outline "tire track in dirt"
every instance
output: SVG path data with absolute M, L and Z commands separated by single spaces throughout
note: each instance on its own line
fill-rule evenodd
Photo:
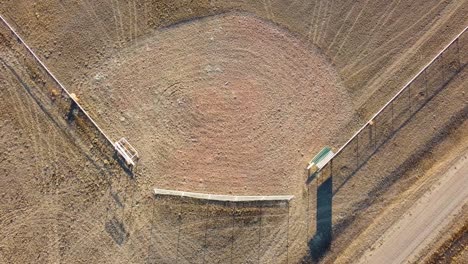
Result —
M 383 28 L 387 23 L 397 8 L 401 1 L 402 0 L 394 0 L 384 9 L 383 14 L 379 20 L 373 27 L 370 32 L 371 32 L 371 35 L 368 40 L 360 45 L 357 49 L 359 51 L 357 55 L 355 56 L 357 59 L 362 58 L 362 54 L 369 50 L 369 45 L 374 42 L 372 41 L 375 39 L 379 36 L 378 33 L 384 30 L 383 29 Z M 343 69 L 343 71 L 345 71 L 350 68 L 354 67 L 359 62 L 356 60 L 346 65 Z
M 137 1 L 133 0 L 134 19 L 134 26 L 135 34 L 134 39 L 137 40 L 138 36 L 138 17 L 139 19 L 138 12 L 136 2 Z
M 10 97 L 12 100 L 11 107 L 15 110 L 14 113 L 15 119 L 18 118 L 19 123 L 21 127 L 28 127 L 31 121 L 31 116 L 33 113 L 29 107 L 29 105 L 25 105 L 23 101 L 20 96 L 20 89 L 11 89 L 15 87 L 6 86 L 6 90 L 10 93 L 9 99 Z M 41 148 L 37 142 L 36 136 L 32 134 L 30 130 L 25 130 L 31 140 L 31 144 L 33 147 L 35 153 L 41 153 Z M 32 165 L 32 168 L 36 171 L 36 175 L 40 175 L 41 172 L 39 168 L 41 167 L 35 161 Z M 10 78 L 10 83 L 18 83 L 14 76 L 12 76 L 10 71 L 6 70 L 8 75 Z
M 392 50 L 398 48 L 396 47 L 392 49 L 389 46 L 395 41 L 397 41 L 402 38 L 407 39 L 403 41 L 400 40 L 399 42 L 405 44 L 411 41 L 411 37 L 404 38 L 404 34 L 408 33 L 412 29 L 420 24 L 420 22 L 428 18 L 443 2 L 439 2 L 438 4 L 433 6 L 427 13 L 416 20 L 413 24 L 409 25 L 388 40 L 377 48 L 373 49 L 373 53 L 368 55 L 364 58 L 358 59 L 354 62 L 356 64 L 371 56 L 380 56 L 375 59 L 378 59 L 390 53 L 389 51 L 385 52 L 384 55 L 380 55 L 382 50 Z M 353 73 L 349 74 L 349 78 L 352 78 L 359 73 L 369 68 L 374 63 L 367 63 L 363 67 L 356 69 L 352 69 Z M 393 22 L 396 23 L 397 21 Z
M 0 217 L 0 224 L 3 226 L 7 226 L 7 223 L 11 223 L 15 220 L 18 220 L 19 218 L 18 216 L 23 214 L 28 215 L 30 214 L 25 212 L 30 211 L 34 210 L 29 206 L 22 206 L 24 207 L 16 208 L 10 212 L 6 213 L 4 211 Z M 2 236 L 4 237 L 8 237 L 8 234 L 2 232 Z
M 83 247 L 99 244 L 97 240 L 110 245 L 103 247 L 95 247 L 97 248 L 101 248 L 99 252 L 102 254 L 102 259 L 115 260 L 117 256 L 112 256 L 113 249 L 111 239 L 108 234 L 104 231 L 104 226 L 106 218 L 102 214 L 103 210 L 99 208 L 107 208 L 102 205 L 108 202 L 101 200 L 95 203 L 89 208 L 77 215 L 73 212 L 69 210 L 61 210 L 60 215 L 59 222 L 62 226 L 67 223 L 73 223 L 73 229 L 62 233 L 67 235 L 71 241 L 67 241 L 68 249 L 62 255 L 62 260 L 66 263 L 74 259 L 79 259 L 81 258 L 76 256 L 82 254 Z M 100 212 L 97 216 L 94 212 Z M 107 247 L 107 251 L 103 249 Z
M 445 26 L 446 22 L 450 19 L 452 15 L 456 13 L 464 4 L 463 2 L 458 3 L 449 4 L 446 10 L 447 13 L 443 16 L 443 19 L 440 19 L 430 25 L 430 29 L 423 33 L 422 36 L 417 39 L 417 41 L 411 41 L 411 38 L 406 39 L 403 45 L 411 45 L 405 52 L 407 54 L 415 54 L 418 49 L 425 43 L 433 37 L 433 33 L 438 31 Z M 408 63 L 409 60 L 413 59 L 413 56 L 400 56 L 389 66 L 385 68 L 381 75 L 373 77 L 369 81 L 369 87 L 381 87 L 382 83 L 388 81 L 388 77 L 386 78 L 382 76 L 390 76 L 396 72 L 400 69 L 403 63 Z M 371 91 L 369 90 L 365 95 L 365 97 L 360 99 L 355 105 L 362 105 L 364 101 L 368 99 L 373 94 L 379 90 L 375 89 Z M 414 24 L 409 27 L 417 26 Z M 438 48 L 441 49 L 442 45 Z M 418 19 L 419 22 L 422 19 Z
M 318 7 L 317 12 L 318 13 L 314 14 L 315 20 L 316 18 L 314 25 L 315 23 L 314 34 L 313 39 L 314 43 L 317 43 L 317 35 L 319 31 L 320 27 L 320 22 L 322 19 L 322 2 L 321 0 L 317 0 L 318 2 Z
M 17 120 L 20 126 L 24 127 L 26 123 L 27 123 L 24 114 L 23 116 L 24 111 L 20 111 L 23 109 L 20 110 L 20 105 L 17 104 L 18 100 L 15 92 L 10 89 L 9 90 L 9 86 L 6 86 L 5 90 L 8 92 L 9 96 L 10 99 L 11 97 L 13 101 L 14 99 L 14 103 L 9 104 L 12 109 L 14 110 L 13 112 L 14 116 L 14 120 Z M 10 76 L 10 83 L 13 82 L 14 82 L 13 79 L 9 73 L 9 71 L 6 75 Z M 6 73 L 7 71 L 4 67 L 5 71 Z
M 40 126 L 38 122 L 37 111 L 33 111 L 32 112 L 31 107 L 28 107 L 28 110 L 21 110 L 20 114 L 21 113 L 29 113 L 32 115 L 30 116 L 35 116 L 35 118 L 32 118 L 30 123 L 34 123 L 33 127 L 38 131 L 42 131 L 43 132 L 43 128 Z M 48 147 L 50 148 L 44 149 L 40 149 L 38 153 L 42 153 L 41 157 L 43 157 L 44 151 L 46 152 L 50 151 L 54 151 L 54 148 Z M 32 217 L 36 214 L 34 213 L 27 213 Z M 49 222 L 53 220 L 56 220 L 51 213 L 52 217 Z M 39 142 L 41 140 L 32 140 L 35 142 Z M 49 246 L 54 247 L 55 247 L 54 243 Z M 41 219 L 37 221 L 44 221 L 44 219 Z M 27 219 L 23 220 L 26 222 L 29 220 Z M 17 226 L 21 226 L 19 223 Z M 42 211 L 38 209 L 37 211 Z M 45 133 L 40 133 L 40 134 L 44 134 Z M 47 158 L 44 160 L 48 160 Z M 44 207 L 46 206 L 44 203 Z M 29 106 L 33 105 L 31 104 L 32 105 L 27 105 Z
M 49 238 L 49 251 L 50 255 L 48 255 L 50 263 L 59 263 L 60 261 L 59 241 L 60 241 L 58 229 L 58 203 L 57 199 L 58 187 L 60 183 L 59 173 L 59 169 L 57 163 L 57 158 L 59 155 L 58 149 L 64 150 L 61 148 L 57 148 L 58 143 L 57 136 L 51 124 L 47 122 L 40 122 L 39 117 L 37 121 L 44 125 L 46 131 L 45 135 L 48 135 L 46 142 L 48 143 L 47 152 L 49 155 L 46 160 L 52 168 L 53 172 L 52 174 L 53 178 L 51 179 L 46 179 L 46 181 L 52 181 L 52 190 L 50 190 L 52 202 L 51 211 L 52 222 L 50 226 L 51 230 Z
M 0 236 L 0 241 L 7 241 L 11 239 L 17 237 L 14 235 L 23 232 L 31 232 L 24 229 L 25 226 L 32 226 L 39 227 L 49 225 L 42 222 L 50 220 L 50 219 L 46 217 L 38 217 L 42 214 L 49 216 L 46 212 L 47 204 L 43 203 L 41 204 L 29 205 L 25 207 L 18 210 L 15 210 L 3 217 L 6 217 L 2 220 L 5 221 L 10 222 L 10 225 L 5 225 L 9 227 L 3 230 Z
M 27 124 L 33 126 L 38 132 L 51 127 L 46 123 L 40 123 L 38 116 L 38 112 L 33 107 L 34 103 L 30 101 L 29 97 L 23 95 L 20 89 L 12 89 L 11 88 L 17 88 L 13 86 L 7 86 L 7 90 L 11 93 L 9 98 L 16 99 L 12 104 L 14 108 L 14 112 L 16 116 L 20 115 L 20 119 L 27 120 Z M 36 170 L 36 177 L 39 178 L 43 173 L 41 169 L 46 167 L 42 161 L 42 160 L 49 161 L 53 160 L 53 156 L 51 156 L 49 152 L 56 153 L 56 149 L 54 147 L 54 133 L 48 133 L 49 139 L 44 142 L 35 136 L 30 129 L 25 129 L 29 137 L 31 144 L 35 150 L 34 153 L 39 156 L 33 164 L 32 168 Z M 24 185 L 23 182 L 19 182 L 19 183 L 24 191 L 28 187 Z M 18 216 L 18 211 L 14 211 L 15 217 L 16 219 Z M 27 127 L 23 120 L 21 127 Z M 45 148 L 40 147 L 41 144 L 46 144 Z M 56 167 L 56 163 L 52 163 L 52 167 Z M 18 97 L 20 97 L 21 96 L 26 99 L 22 100 Z M 15 109 L 17 105 L 22 109 Z M 49 250 L 52 254 L 56 250 Z M 49 248 L 53 249 L 52 245 L 49 244 Z M 57 254 L 55 254 L 55 258 L 57 259 Z M 12 94 L 12 90 L 13 90 L 14 96 Z M 46 182 L 49 179 L 45 179 Z M 3 227 L 6 224 L 2 224 Z M 52 135 L 52 138 L 49 136 Z
M 53 217 L 53 222 L 51 225 L 51 239 L 48 252 L 50 252 L 49 261 L 51 263 L 60 263 L 61 258 L 60 253 L 60 237 L 58 219 L 59 212 L 58 205 L 58 189 L 56 188 L 54 193 L 53 196 L 53 211 L 51 214 Z M 57 184 L 54 185 L 57 186 Z
M 269 20 L 273 20 L 274 19 L 274 15 L 272 11 L 271 0 L 262 0 L 265 12 L 266 13 Z
M 328 52 L 329 53 L 337 40 L 343 29 L 347 23 L 346 23 L 353 12 L 354 9 L 356 5 L 356 2 L 353 2 L 352 6 L 346 14 L 345 17 L 338 30 L 335 34 L 332 40 L 326 49 Z
M 42 170 L 46 168 L 46 160 L 50 160 L 50 156 L 48 144 L 48 140 L 44 140 L 39 136 L 42 135 L 46 135 L 43 130 L 42 127 L 41 123 L 39 122 L 38 111 L 34 111 L 33 108 L 33 103 L 28 103 L 30 104 L 26 104 L 25 108 L 27 107 L 29 111 L 31 119 L 30 122 L 35 128 L 33 129 L 39 133 L 36 133 L 34 142 L 36 143 L 38 147 L 38 151 L 37 153 L 42 157 L 37 160 L 39 164 L 35 163 L 35 164 L 39 171 L 38 175 L 42 175 L 43 171 Z
M 367 6 L 370 0 L 367 0 L 357 15 L 351 26 L 347 32 L 340 45 L 337 51 L 332 59 L 334 61 L 336 61 L 336 58 L 340 53 L 348 39 L 350 35 L 353 31 L 356 24 L 358 22 Z
M 316 42 L 318 46 L 322 46 L 322 44 L 320 43 L 320 39 L 321 40 L 325 41 L 325 37 L 327 33 L 327 31 L 329 27 L 329 23 L 333 16 L 332 17 L 331 13 L 333 9 L 334 2 L 333 0 L 329 0 L 327 1 L 326 2 L 326 6 L 323 12 L 324 16 L 322 19 L 321 29 L 319 30 L 317 38 L 317 42 Z
M 24 90 L 22 89 L 14 89 L 16 94 L 17 103 L 23 109 L 19 110 L 23 113 L 27 123 L 24 127 L 28 127 L 32 125 L 34 127 L 34 131 L 38 131 L 40 133 L 33 133 L 33 131 L 28 129 L 27 131 L 31 140 L 31 143 L 36 147 L 34 147 L 36 155 L 34 159 L 36 159 L 33 166 L 36 170 L 37 177 L 43 174 L 42 169 L 46 167 L 46 160 L 50 160 L 50 156 L 47 145 L 48 144 L 47 140 L 43 141 L 40 136 L 43 134 L 42 124 L 39 120 L 37 108 L 36 109 L 35 104 L 29 96 L 25 94 Z M 28 76 L 22 67 L 15 67 L 18 72 L 23 76 Z M 32 83 L 33 86 L 42 84 Z M 25 98 L 23 100 L 20 98 Z
M 100 30 L 99 31 L 103 33 L 109 41 L 109 44 L 114 43 L 115 43 L 115 39 L 112 39 L 112 38 L 107 31 L 103 24 L 101 19 L 98 16 L 94 8 L 90 8 L 90 4 L 91 5 L 87 0 L 80 0 L 79 2 L 82 7 L 84 11 L 91 20 L 95 21 L 98 26 L 98 27 Z M 94 20 L 93 18 L 94 16 Z
M 120 48 L 121 50 L 122 48 L 122 44 L 125 40 L 125 33 L 123 25 L 122 15 L 120 9 L 118 0 L 111 0 L 111 7 L 113 11 L 116 28 L 116 32 L 118 32 L 118 36 L 119 36 L 117 41 Z
M 14 112 L 16 116 L 23 120 L 22 127 L 27 127 L 26 124 L 33 124 L 38 131 L 42 131 L 42 126 L 38 119 L 37 111 L 35 111 L 32 103 L 29 97 L 25 96 L 21 89 L 8 89 L 11 87 L 7 87 L 7 90 L 10 91 L 10 98 L 12 98 L 16 101 L 12 104 L 15 110 Z M 28 134 L 35 151 L 39 155 L 46 156 L 46 160 L 50 160 L 50 156 L 49 152 L 50 146 L 45 148 L 47 149 L 42 149 L 40 139 L 29 130 L 25 130 Z M 40 168 L 44 168 L 44 164 L 41 159 L 38 159 L 39 163 L 40 164 L 34 163 L 33 168 L 36 169 L 36 173 L 38 176 L 42 174 Z M 18 72 L 25 74 L 22 70 L 22 68 L 17 68 L 16 66 Z M 17 83 L 17 80 L 11 76 L 13 82 Z M 46 140 L 45 144 L 50 145 L 50 143 Z M 21 97 L 25 98 L 27 99 L 22 100 Z
M 318 3 L 316 3 L 319 1 L 317 1 L 315 2 L 314 3 L 314 7 L 313 7 L 311 19 L 309 23 L 309 29 L 307 34 L 307 38 L 310 43 L 311 40 L 313 44 L 314 42 L 314 40 L 312 34 L 313 29 L 317 26 L 315 21 L 316 19 L 316 11 Z
M 378 64 L 379 63 L 383 60 L 388 59 L 388 57 L 399 50 L 398 47 L 394 47 L 394 48 L 389 49 L 384 53 L 379 55 L 379 57 L 372 61 L 373 62 L 368 63 L 364 66 L 362 68 L 355 70 L 351 69 L 348 71 L 353 71 L 353 73 L 347 76 L 350 76 L 347 78 L 351 79 L 360 74 L 364 71 L 368 69 L 368 68 Z M 402 42 L 403 45 L 408 43 L 411 42 L 411 39 L 407 39 L 406 41 Z
M 278 263 L 282 263 L 287 262 L 290 245 L 289 246 L 288 229 L 289 231 L 288 222 L 288 218 L 287 214 L 282 216 L 273 215 L 268 217 L 280 217 L 282 218 L 279 223 L 277 222 L 272 222 L 268 225 L 263 225 L 262 228 L 268 228 L 273 231 L 266 237 L 262 238 L 262 247 L 266 248 L 265 252 L 262 256 L 270 258 L 266 261 L 263 261 L 263 263 L 270 263 L 280 260 Z
M 51 130 L 50 124 L 44 123 L 39 121 L 38 111 L 34 110 L 33 107 L 34 103 L 25 104 L 26 101 L 19 99 L 20 90 L 14 89 L 13 92 L 16 96 L 10 96 L 11 98 L 16 99 L 13 104 L 15 107 L 19 105 L 21 109 L 17 109 L 15 114 L 20 115 L 21 119 L 28 119 L 27 123 L 33 125 L 35 131 L 40 132 L 32 135 L 32 130 L 27 130 L 32 140 L 33 145 L 36 149 L 35 152 L 40 158 L 36 160 L 35 164 L 40 162 L 40 165 L 35 168 L 44 168 L 45 166 L 42 160 L 49 161 L 54 157 L 49 156 L 53 153 L 57 153 L 53 139 L 49 137 L 47 140 L 41 140 L 40 135 L 45 135 L 44 130 L 45 129 Z M 42 172 L 36 170 L 36 175 L 42 175 Z M 22 95 L 28 101 L 29 97 Z M 44 144 L 45 148 L 40 147 L 41 144 Z M 12 92 L 12 89 L 8 89 L 8 91 Z M 46 182 L 49 179 L 45 179 Z M 48 135 L 50 136 L 50 132 Z
M 15 111 L 12 112 L 15 116 L 14 120 L 18 120 L 19 123 L 23 128 L 27 122 L 26 117 L 22 108 L 21 109 L 21 104 L 17 104 L 19 100 L 16 93 L 16 90 L 12 90 L 9 86 L 5 86 L 5 90 L 8 92 L 9 96 L 10 99 L 11 97 L 14 101 L 14 103 L 8 102 L 4 102 L 9 104 Z M 6 77 L 7 75 L 8 77 L 9 83 L 16 83 L 14 78 L 11 75 L 10 71 L 6 68 L 4 63 L 2 61 L 2 67 Z
M 285 8 L 285 13 L 288 13 L 291 9 L 292 8 L 300 1 L 302 4 L 303 6 L 304 4 L 305 6 L 304 1 L 296 0 L 291 0 L 293 1 L 289 1 L 289 5 Z
M 127 251 L 129 255 L 127 258 L 130 262 L 128 263 L 135 263 L 142 259 L 147 259 L 149 253 L 148 250 L 148 246 L 150 246 L 150 241 L 151 237 L 148 232 L 149 228 L 149 224 L 150 218 L 148 218 L 144 224 L 140 223 L 141 227 L 137 231 L 132 232 L 128 242 L 126 246 L 132 249 Z

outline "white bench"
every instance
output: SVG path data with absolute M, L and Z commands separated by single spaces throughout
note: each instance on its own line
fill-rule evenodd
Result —
M 128 166 L 132 168 L 135 166 L 139 158 L 138 153 L 134 147 L 130 145 L 130 144 L 125 138 L 121 138 L 121 139 L 117 141 L 114 143 L 114 147 L 117 152 L 125 161 L 127 165 Z

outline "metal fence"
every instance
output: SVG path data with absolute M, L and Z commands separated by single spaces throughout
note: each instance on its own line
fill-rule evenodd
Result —
M 288 263 L 289 204 L 285 202 L 212 202 L 183 198 L 156 197 L 151 234 L 151 239 L 147 262 L 154 263 Z
M 113 141 L 108 137 L 90 116 L 82 106 L 55 76 L 51 72 L 41 60 L 25 42 L 10 24 L 0 14 L 0 24 L 4 25 L 0 31 L 4 35 L 10 34 L 11 38 L 7 38 L 13 51 L 17 53 L 16 59 L 20 61 L 22 67 L 11 67 L 5 60 L 3 63 L 16 77 L 22 84 L 22 85 L 45 112 L 49 113 L 51 118 L 60 117 L 64 118 L 60 120 L 55 120 L 60 124 L 66 122 L 69 129 L 65 130 L 65 133 L 69 134 L 80 142 L 80 147 L 85 148 L 87 153 L 91 155 L 93 160 L 98 161 L 105 161 L 105 164 L 111 163 L 115 156 Z
M 320 171 L 320 177 L 322 181 L 333 175 L 333 193 L 337 192 L 350 178 L 378 149 L 381 146 L 429 101 L 442 90 L 453 77 L 464 68 L 467 63 L 467 56 L 468 34 L 466 34 L 467 27 L 458 35 L 418 73 L 356 133 L 339 149 L 333 157 Z

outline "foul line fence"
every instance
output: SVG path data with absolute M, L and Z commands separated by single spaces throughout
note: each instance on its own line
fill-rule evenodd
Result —
M 76 105 L 79 109 L 89 120 L 94 126 L 106 139 L 111 145 L 114 145 L 113 142 L 103 131 L 91 117 L 87 112 L 71 94 L 64 86 L 47 67 L 19 35 L 15 30 L 6 20 L 1 14 L 0 19 L 15 36 L 25 47 L 27 50 L 41 66 L 46 72 L 53 80 L 66 94 Z
M 463 52 L 467 41 L 462 39 L 468 28 L 467 26 L 407 83 L 380 110 L 371 117 L 369 121 L 356 132 L 334 155 L 322 168 L 317 171 L 323 180 L 333 175 L 334 189 L 334 193 L 342 187 L 353 173 L 359 169 L 377 150 L 383 144 L 404 124 L 442 89 L 446 86 L 446 84 L 462 70 L 466 64 L 466 56 Z M 311 181 L 313 174 L 308 181 Z
M 0 20 L 19 42 L 29 55 L 31 55 L 35 63 L 41 66 L 37 68 L 43 73 L 39 78 L 44 78 L 58 86 L 60 91 L 46 87 L 46 82 L 43 80 L 35 81 L 41 93 L 48 95 L 49 100 L 61 113 L 65 114 L 67 121 L 75 121 L 76 125 L 81 131 L 75 130 L 85 136 L 91 136 L 92 143 L 105 155 L 111 155 L 115 151 L 125 160 L 126 166 L 121 162 L 122 167 L 130 172 L 138 159 L 138 154 L 124 138 L 115 142 L 108 136 L 104 132 L 79 102 L 77 98 L 71 93 L 64 86 L 47 67 L 13 27 L 8 22 L 1 14 Z M 31 78 L 36 79 L 36 67 L 31 64 L 27 59 L 23 64 L 30 70 Z M 123 139 L 126 143 L 134 152 L 128 153 L 127 148 L 123 148 L 121 144 Z
M 80 110 L 94 126 L 106 139 L 114 147 L 114 143 L 104 132 L 80 104 L 63 85 L 39 58 L 36 54 L 16 31 L 6 20 L 1 14 L 0 19 L 15 36 L 34 58 L 54 81 L 76 105 Z

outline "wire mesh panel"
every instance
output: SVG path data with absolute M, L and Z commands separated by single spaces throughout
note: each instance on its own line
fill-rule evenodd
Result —
M 204 204 L 193 203 L 190 199 L 184 199 L 181 204 L 180 211 L 181 218 L 180 233 L 178 247 L 177 263 L 204 263 L 208 227 L 207 225 L 208 213 L 207 206 Z
M 465 30 L 465 33 L 460 36 L 455 44 L 457 47 L 457 51 L 461 66 L 462 67 L 468 63 L 468 35 Z
M 287 263 L 288 239 L 288 208 L 286 205 L 282 207 L 267 207 L 263 208 L 262 219 L 262 224 L 260 246 L 259 255 L 260 253 L 259 263 L 263 263 L 267 264 L 272 263 Z
M 427 101 L 429 99 L 427 95 L 426 78 L 427 78 L 426 73 L 427 72 L 422 72 L 422 74 L 417 77 L 408 87 L 409 91 L 410 103 L 410 110 L 411 114 L 412 114 L 419 110 Z
M 443 59 L 442 57 L 438 57 L 426 70 L 427 82 L 427 87 L 428 97 L 432 97 L 443 85 L 445 81 L 443 73 Z
M 208 217 L 207 221 L 206 250 L 204 259 L 205 263 L 230 263 L 231 261 L 233 248 L 234 226 L 233 209 L 231 206 L 223 207 L 208 205 Z
M 180 234 L 181 218 L 179 214 L 180 208 L 178 201 L 172 199 L 162 198 L 157 198 L 154 203 L 154 211 L 150 246 L 148 252 L 148 262 L 154 264 L 166 264 L 177 263 L 179 238 Z
M 329 162 L 322 168 L 316 182 L 316 186 L 321 184 L 323 182 L 329 178 L 332 177 L 332 164 L 333 163 Z
M 409 85 L 408 88 L 404 90 L 396 97 L 392 103 L 393 111 L 393 126 L 395 130 L 402 126 L 411 116 L 411 90 Z
M 374 124 L 367 124 L 361 132 L 357 137 L 358 142 L 357 143 L 357 148 L 359 165 L 361 165 L 367 161 L 373 153 L 375 150 L 375 137 L 374 132 L 375 128 Z
M 289 211 L 288 202 L 243 202 L 242 203 L 199 201 L 195 199 L 179 198 L 172 199 L 158 198 L 155 202 L 153 223 L 151 230 L 151 238 L 148 255 L 148 263 L 286 263 L 288 256 Z
M 459 54 L 459 49 L 458 40 L 457 40 L 445 50 L 442 54 L 442 61 L 441 70 L 444 77 L 445 82 L 448 82 L 460 71 L 461 67 L 460 59 Z
M 376 146 L 378 147 L 384 143 L 393 133 L 393 111 L 391 103 L 387 108 L 384 109 L 376 116 L 374 120 L 375 132 L 375 136 Z
M 139 208 L 138 212 L 133 212 L 129 214 L 126 218 L 125 225 L 128 229 L 129 236 L 127 237 L 127 241 L 125 245 L 131 253 L 131 260 L 135 259 L 144 260 L 145 263 L 148 263 L 149 251 L 150 247 L 152 247 L 151 241 L 152 237 L 153 223 L 153 213 L 154 203 L 139 203 Z M 140 212 L 142 216 L 136 223 L 135 219 L 135 215 Z
M 334 192 L 343 185 L 346 181 L 358 167 L 357 146 L 357 140 L 353 139 L 341 152 L 337 153 L 333 160 L 332 172 L 333 178 L 332 176 L 333 186 L 333 192 Z
M 232 256 L 231 263 L 239 264 L 244 263 L 259 263 L 260 251 L 260 247 L 262 239 L 262 216 L 261 216 L 263 208 L 254 208 L 247 205 L 243 206 L 238 204 L 234 212 L 234 235 L 232 249 Z

